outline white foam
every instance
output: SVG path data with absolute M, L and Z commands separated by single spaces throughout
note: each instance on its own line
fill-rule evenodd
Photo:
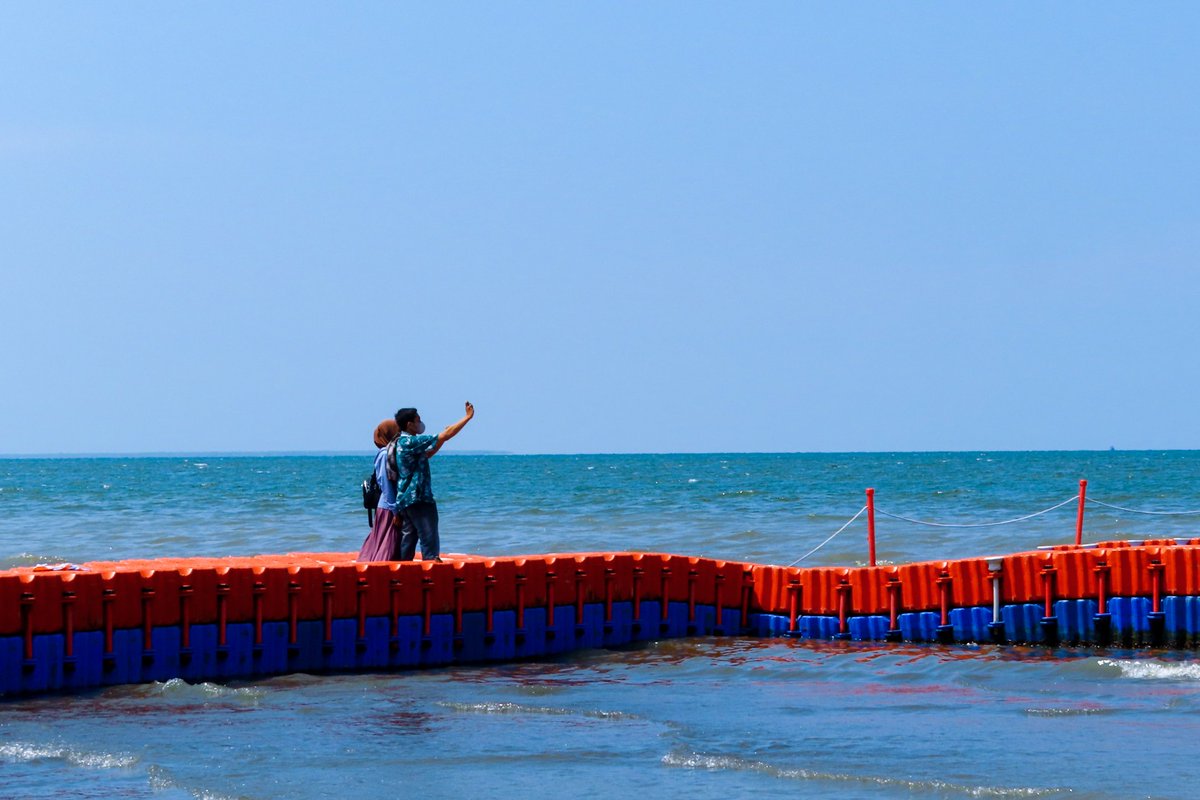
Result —
M 694 769 L 701 769 L 713 771 L 722 770 L 769 771 L 768 765 L 757 762 L 749 762 L 737 757 L 705 755 L 694 753 L 687 754 L 669 753 L 661 758 L 663 765 Z M 803 769 L 796 772 L 805 772 Z
M 186 698 L 192 697 L 209 698 L 233 698 L 258 700 L 266 694 L 263 689 L 252 687 L 239 687 L 235 688 L 209 682 L 192 684 L 181 678 L 173 678 L 163 682 L 158 682 L 142 685 L 141 690 L 145 695 Z
M 798 768 L 781 768 L 764 762 L 747 760 L 736 756 L 673 752 L 663 756 L 660 762 L 667 766 L 714 771 L 728 770 L 756 772 L 781 779 L 826 781 L 900 787 L 924 795 L 936 792 L 942 794 L 953 793 L 971 797 L 1036 797 L 1060 793 L 1058 789 L 1023 787 L 1009 788 L 1005 787 L 971 786 L 934 780 L 927 781 L 821 772 Z
M 586 709 L 580 710 L 552 707 L 530 706 L 509 702 L 490 702 L 474 704 L 454 703 L 441 703 L 443 707 L 465 713 L 490 714 L 515 714 L 561 716 L 577 716 L 597 719 L 616 720 L 639 719 L 635 716 L 624 712 Z
M 241 798 L 212 791 L 207 789 L 185 785 L 176 779 L 165 769 L 152 765 L 148 770 L 150 787 L 156 791 L 162 791 L 176 789 L 189 793 L 195 800 L 241 800 Z
M 119 754 L 90 752 L 57 745 L 48 745 L 16 742 L 0 744 L 0 759 L 21 763 L 33 762 L 45 760 L 60 760 L 74 766 L 97 769 L 129 769 L 138 763 L 138 757 L 130 754 Z
M 1096 707 L 1049 707 L 1045 708 L 1026 708 L 1025 713 L 1031 716 L 1048 717 L 1065 717 L 1099 715 L 1114 713 L 1112 709 Z
M 1147 660 L 1125 659 L 1102 659 L 1097 662 L 1100 666 L 1115 667 L 1119 669 L 1122 677 L 1149 680 L 1173 680 L 1200 681 L 1200 664 L 1190 663 L 1166 663 Z

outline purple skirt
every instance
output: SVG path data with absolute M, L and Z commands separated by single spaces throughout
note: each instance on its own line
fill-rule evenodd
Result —
M 357 561 L 363 562 L 396 560 L 399 542 L 400 530 L 399 520 L 393 512 L 383 508 L 377 508 L 374 523 L 371 531 L 365 540 L 357 557 Z

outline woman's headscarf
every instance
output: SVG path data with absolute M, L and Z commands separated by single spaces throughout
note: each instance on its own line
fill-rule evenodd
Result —
M 377 447 L 381 448 L 385 447 L 400 434 L 399 427 L 393 418 L 389 418 L 379 423 L 374 432 L 374 442 Z

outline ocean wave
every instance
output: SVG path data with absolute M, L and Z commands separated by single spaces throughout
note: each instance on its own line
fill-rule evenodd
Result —
M 59 760 L 74 766 L 93 769 L 130 769 L 138 763 L 139 758 L 133 754 L 92 752 L 66 746 L 15 742 L 0 744 L 0 759 L 16 763 L 24 763 L 48 760 Z
M 729 540 L 733 542 L 741 542 L 763 540 L 769 538 L 762 532 L 755 529 L 747 529 L 735 532 L 729 535 Z
M 173 678 L 163 682 L 156 682 L 131 686 L 127 690 L 133 695 L 143 697 L 162 697 L 170 699 L 193 700 L 222 699 L 226 698 L 257 701 L 267 694 L 263 689 L 255 687 L 231 687 L 209 682 L 192 684 L 181 678 Z
M 32 566 L 39 564 L 48 564 L 61 563 L 68 560 L 58 555 L 39 554 L 24 552 L 5 556 L 0 556 L 0 570 L 10 569 L 15 567 Z
M 224 794 L 203 788 L 189 785 L 183 782 L 161 767 L 151 766 L 148 770 L 150 787 L 157 792 L 168 791 L 172 789 L 185 792 L 197 800 L 249 800 L 245 796 Z
M 1129 659 L 1100 659 L 1097 664 L 1103 667 L 1114 667 L 1118 669 L 1121 677 L 1146 680 L 1169 680 L 1200 681 L 1200 664 L 1192 663 L 1166 663 L 1157 661 Z
M 1070 791 L 1061 789 L 1029 787 L 1013 787 L 973 786 L 934 780 L 917 780 L 823 772 L 797 768 L 783 768 L 760 761 L 755 761 L 734 756 L 705 754 L 690 752 L 672 752 L 662 757 L 661 762 L 665 766 L 712 771 L 729 771 L 754 772 L 781 779 L 822 781 L 840 783 L 851 783 L 902 788 L 923 795 L 932 792 L 958 794 L 969 797 L 1043 797 L 1059 795 Z
M 568 716 L 607 720 L 636 720 L 641 718 L 624 712 L 586 709 L 582 710 L 554 707 L 530 706 L 509 702 L 494 702 L 473 704 L 446 702 L 438 705 L 461 713 Z
M 1081 716 L 1104 715 L 1116 713 L 1114 709 L 1095 707 L 1051 707 L 1047 708 L 1025 708 L 1026 715 L 1044 717 L 1070 717 Z

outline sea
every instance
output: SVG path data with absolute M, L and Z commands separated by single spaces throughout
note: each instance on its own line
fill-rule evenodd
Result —
M 987 798 L 1192 798 L 1200 795 L 1200 661 L 1193 652 L 862 643 L 705 636 L 516 663 L 335 675 L 302 674 L 225 684 L 173 681 L 0 702 L 0 798 L 136 798 L 175 799 L 362 798 L 688 797 Z M 570 455 L 441 455 L 432 463 L 444 552 L 489 555 L 609 551 L 665 552 L 772 564 L 857 565 L 868 559 L 865 489 L 874 488 L 879 563 L 1000 554 L 1074 541 L 1081 479 L 1088 481 L 1083 541 L 1200 535 L 1200 473 L 1200 451 L 1100 451 L 805 454 Z M 357 551 L 368 529 L 359 486 L 371 469 L 372 453 L 250 456 L 195 455 L 0 459 L 0 566 L 148 557 Z

